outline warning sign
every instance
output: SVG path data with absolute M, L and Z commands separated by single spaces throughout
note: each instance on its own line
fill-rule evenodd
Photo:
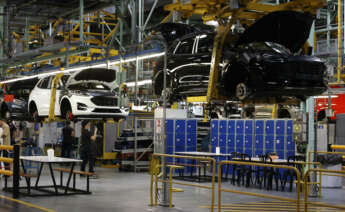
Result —
M 157 134 L 161 134 L 162 130 L 162 123 L 160 122 L 163 122 L 159 119 L 157 119 L 156 122 L 156 132 Z

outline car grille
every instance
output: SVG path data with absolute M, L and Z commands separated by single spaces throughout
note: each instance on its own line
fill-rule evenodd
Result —
M 117 98 L 109 97 L 95 97 L 91 98 L 91 100 L 95 105 L 100 106 L 117 106 L 118 104 L 118 100 Z
M 121 110 L 119 109 L 111 109 L 101 108 L 97 108 L 93 110 L 93 112 L 98 113 L 121 113 Z

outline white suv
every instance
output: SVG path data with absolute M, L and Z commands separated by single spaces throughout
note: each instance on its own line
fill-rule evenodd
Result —
M 114 70 L 98 68 L 81 70 L 71 75 L 65 74 L 61 79 L 56 90 L 55 113 L 56 117 L 57 115 L 70 120 L 77 117 L 82 118 L 112 118 L 117 119 L 128 115 L 128 110 L 119 107 L 119 98 L 115 92 L 118 87 L 116 80 L 116 71 Z M 30 115 L 36 120 L 49 115 L 51 92 L 51 88 L 52 82 L 55 76 L 48 76 L 40 80 L 30 94 L 28 108 Z

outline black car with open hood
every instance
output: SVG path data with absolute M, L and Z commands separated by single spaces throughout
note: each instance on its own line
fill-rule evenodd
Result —
M 218 88 L 222 95 L 231 98 L 236 98 L 241 100 L 265 97 L 278 97 L 282 99 L 293 97 L 304 99 L 310 96 L 317 95 L 327 90 L 327 83 L 325 79 L 326 65 L 318 58 L 307 55 L 303 55 L 301 50 L 309 36 L 314 18 L 311 14 L 294 11 L 279 11 L 265 15 L 250 26 L 241 34 L 230 32 L 227 36 L 223 49 L 219 72 Z M 189 96 L 206 95 L 208 84 L 213 44 L 215 33 L 211 31 L 200 30 L 192 33 L 186 34 L 177 38 L 173 41 L 169 41 L 170 45 L 168 55 L 168 71 L 167 84 L 170 100 L 177 100 Z M 157 95 L 162 94 L 163 82 L 163 60 L 159 60 L 154 71 L 154 90 Z M 167 30 L 167 34 L 172 32 Z

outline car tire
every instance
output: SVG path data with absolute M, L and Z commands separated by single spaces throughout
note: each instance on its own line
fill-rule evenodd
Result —
M 35 103 L 32 103 L 30 106 L 30 111 L 31 117 L 34 122 L 38 122 L 40 121 L 38 111 L 36 106 Z
M 1 117 L 5 119 L 5 120 L 9 120 L 11 118 L 11 114 L 6 106 L 3 106 L 1 109 Z
M 65 103 L 63 107 L 62 106 L 62 110 L 61 112 L 62 118 L 67 119 L 65 120 L 72 121 L 73 119 L 73 115 L 71 107 L 69 103 Z
M 238 84 L 237 84 L 235 93 L 236 97 L 240 100 L 245 100 L 250 94 L 250 90 L 245 83 L 240 83 Z

